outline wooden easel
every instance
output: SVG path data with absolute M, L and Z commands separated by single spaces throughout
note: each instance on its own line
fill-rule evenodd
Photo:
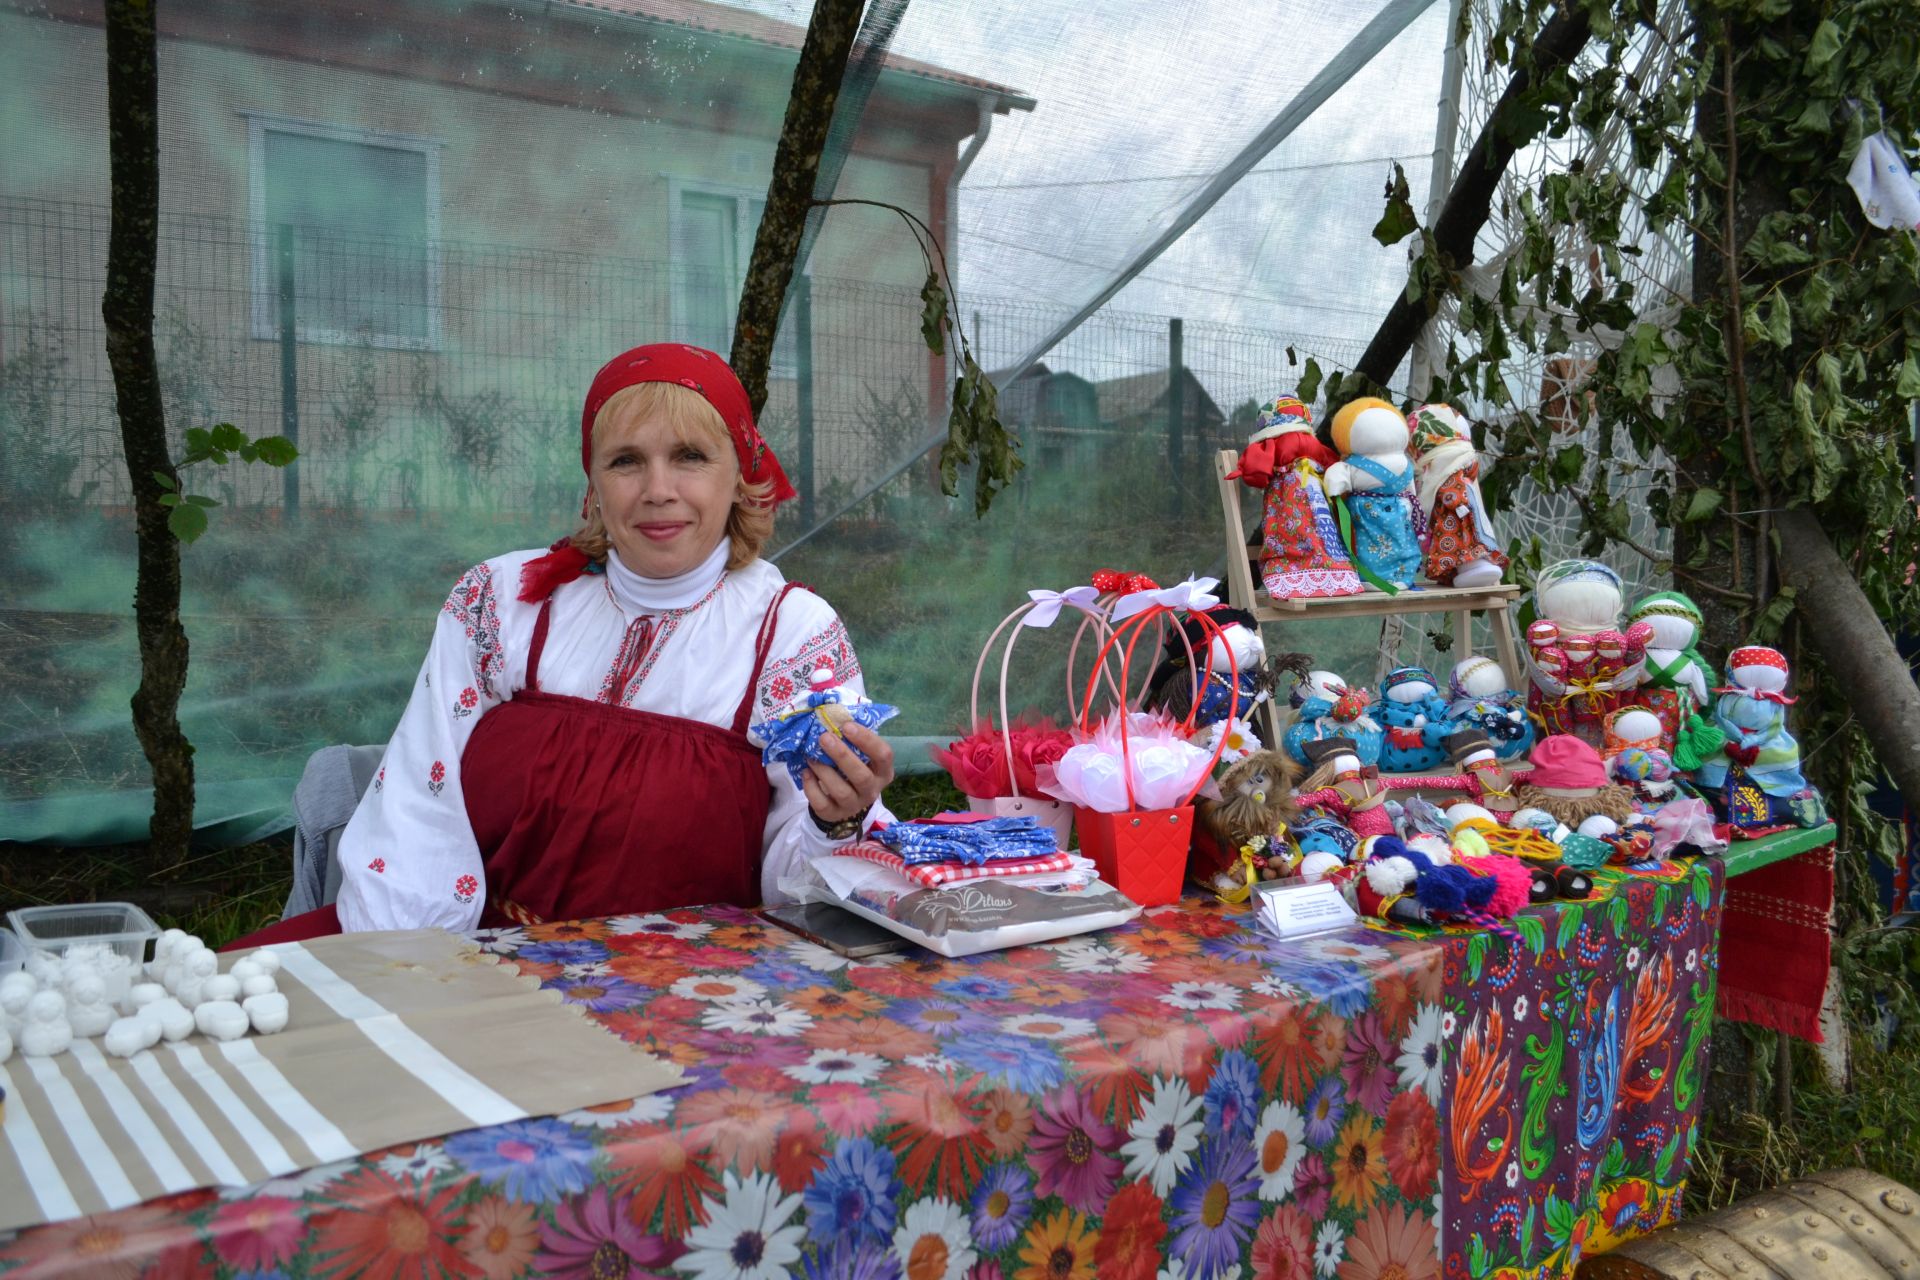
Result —
M 1509 582 L 1471 588 L 1429 586 L 1390 594 L 1374 590 L 1348 596 L 1274 600 L 1257 584 L 1254 561 L 1259 549 L 1248 546 L 1241 508 L 1241 482 L 1227 477 L 1238 467 L 1239 453 L 1223 449 L 1216 454 L 1216 471 L 1225 528 L 1228 602 L 1251 613 L 1259 624 L 1325 618 L 1449 613 L 1454 616 L 1458 651 L 1455 661 L 1472 655 L 1472 621 L 1475 614 L 1488 614 L 1496 657 L 1511 680 L 1521 679 L 1526 672 L 1517 655 L 1509 606 L 1521 594 L 1521 586 Z M 1268 730 L 1276 744 L 1282 731 L 1277 697 L 1267 700 Z

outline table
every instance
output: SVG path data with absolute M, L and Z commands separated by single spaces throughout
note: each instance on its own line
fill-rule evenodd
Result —
M 1339 1280 L 1567 1274 L 1583 1248 L 1668 1221 L 1684 1184 L 1710 1017 L 1720 870 L 1706 863 L 1658 880 L 1618 877 L 1609 902 L 1538 909 L 1518 922 L 1518 939 L 1351 931 L 1285 946 L 1247 929 L 1238 910 L 1189 901 L 1098 936 L 952 962 L 920 952 L 855 964 L 725 907 L 481 933 L 481 941 L 618 1033 L 689 1066 L 690 1087 L 628 1103 L 471 1131 L 232 1191 L 187 1193 L 88 1221 L 39 1228 L 0 1248 L 8 1275 L 351 1276 L 675 1275 L 853 1280 L 1210 1280 L 1221 1275 Z
M 1747 1022 L 1819 1044 L 1826 1042 L 1823 1018 L 1831 988 L 1831 923 L 1835 891 L 1835 823 L 1810 828 L 1787 830 L 1754 840 L 1733 841 L 1724 858 L 1729 883 L 1723 925 L 1723 964 L 1719 994 L 1719 1016 Z

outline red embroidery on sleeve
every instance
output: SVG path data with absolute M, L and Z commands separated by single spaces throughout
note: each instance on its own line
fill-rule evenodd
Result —
M 428 788 L 431 794 L 438 796 L 444 788 L 445 770 L 444 765 L 441 761 L 435 760 L 432 765 L 429 773 Z

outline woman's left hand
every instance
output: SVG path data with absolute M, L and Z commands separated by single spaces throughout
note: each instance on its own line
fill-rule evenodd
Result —
M 844 729 L 845 741 L 830 732 L 821 735 L 820 742 L 836 767 L 832 769 L 818 763 L 809 764 L 803 787 L 813 813 L 823 823 L 834 823 L 865 814 L 894 777 L 893 752 L 886 740 L 873 730 L 849 722 Z

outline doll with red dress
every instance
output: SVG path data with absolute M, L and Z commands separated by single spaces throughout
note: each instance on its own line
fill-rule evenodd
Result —
M 1251 487 L 1264 489 L 1261 570 L 1263 584 L 1269 596 L 1276 599 L 1352 595 L 1363 589 L 1342 542 L 1323 483 L 1324 471 L 1340 457 L 1315 437 L 1310 409 L 1298 399 L 1283 396 L 1261 408 L 1254 433 L 1233 476 Z

